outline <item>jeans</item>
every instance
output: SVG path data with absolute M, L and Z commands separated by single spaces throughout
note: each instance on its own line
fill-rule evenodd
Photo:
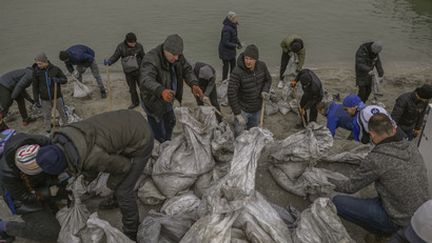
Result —
M 176 119 L 174 111 L 172 110 L 165 113 L 159 121 L 150 114 L 149 114 L 145 108 L 143 109 L 146 111 L 147 115 L 148 122 L 152 130 L 154 138 L 160 142 L 161 143 L 165 142 L 166 141 L 171 140 L 173 130 L 176 123 Z
M 101 92 L 106 92 L 105 89 L 102 79 L 100 75 L 98 67 L 95 61 L 93 61 L 93 62 L 90 66 L 91 71 L 93 75 L 97 82 L 99 88 Z M 77 65 L 76 68 L 79 74 L 78 80 L 81 82 L 82 82 L 82 74 L 86 71 L 87 67 L 79 65 Z
M 427 243 L 419 237 L 413 229 L 411 223 L 410 225 L 400 230 L 395 234 L 392 237 L 389 242 L 390 243 Z
M 385 210 L 383 206 L 379 197 L 368 199 L 354 198 L 356 197 L 342 195 L 338 195 L 333 198 L 333 202 L 336 206 L 338 215 L 343 218 L 360 226 L 370 232 L 375 234 L 382 235 L 389 235 L 395 233 L 400 227 L 393 223 L 392 222 Z
M 371 93 L 372 89 L 371 85 L 361 85 L 363 86 L 359 86 L 359 88 L 358 95 L 363 102 L 364 102 L 365 104 L 368 99 Z
M 241 114 L 245 119 L 246 121 L 246 129 L 248 130 L 253 127 L 257 127 L 258 125 L 259 120 L 260 116 L 260 111 L 252 113 L 249 113 L 242 111 Z M 234 131 L 236 136 L 240 135 L 243 130 L 245 130 L 245 128 L 239 124 L 238 120 L 235 117 L 234 122 Z
M 223 76 L 222 74 L 223 80 L 226 80 L 228 77 L 228 70 L 230 74 L 231 73 L 235 67 L 236 65 L 236 59 L 231 59 L 233 60 L 222 60 L 223 62 Z
M 44 124 L 46 131 L 50 131 L 51 130 L 52 120 L 52 116 L 51 118 L 53 105 L 54 102 L 49 100 L 41 100 L 42 111 L 44 120 Z M 61 98 L 57 98 L 57 101 L 56 108 L 59 113 L 61 119 L 64 125 L 68 123 L 68 119 L 67 115 L 65 111 L 63 102 Z
M 130 73 L 125 73 L 127 83 L 129 88 L 129 92 L 131 96 L 131 104 L 136 105 L 136 106 L 139 105 L 139 98 L 137 90 L 137 86 L 139 89 L 139 83 L 138 85 L 139 79 L 139 71 L 135 71 Z

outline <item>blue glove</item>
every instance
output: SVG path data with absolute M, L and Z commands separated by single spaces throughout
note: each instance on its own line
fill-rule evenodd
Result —
M 6 229 L 7 221 L 4 221 L 0 219 L 0 232 L 2 233 L 6 231 Z
M 109 59 L 104 59 L 104 64 L 105 66 L 108 65 L 110 66 L 112 63 L 113 62 Z

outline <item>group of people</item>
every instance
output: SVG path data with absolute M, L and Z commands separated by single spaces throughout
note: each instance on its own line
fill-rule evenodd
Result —
M 66 83 L 67 79 L 61 69 L 50 63 L 45 54 L 36 56 L 33 67 L 10 72 L 0 77 L 0 120 L 5 116 L 13 100 L 17 102 L 24 124 L 32 121 L 25 109 L 25 99 L 43 108 L 46 130 L 52 133 L 50 137 L 19 133 L 2 124 L 1 148 L 0 183 L 4 198 L 13 213 L 21 215 L 24 222 L 0 221 L 0 238 L 6 240 L 21 237 L 45 242 L 56 241 L 60 227 L 55 217 L 59 200 L 67 196 L 64 186 L 69 177 L 83 175 L 89 182 L 100 172 L 110 173 L 108 185 L 115 192 L 112 200 L 103 202 L 104 207 L 119 207 L 122 214 L 123 232 L 135 241 L 139 223 L 139 214 L 134 187 L 150 156 L 155 139 L 162 143 L 171 140 L 176 119 L 173 107 L 174 100 L 182 102 L 184 83 L 189 87 L 199 105 L 211 105 L 220 111 L 216 91 L 216 70 L 211 66 L 203 62 L 190 63 L 183 54 L 183 39 L 177 34 L 169 35 L 164 42 L 146 53 L 134 33 L 128 33 L 110 58 L 104 60 L 104 65 L 112 65 L 120 59 L 132 99 L 129 109 L 103 113 L 79 122 L 68 124 L 63 108 L 61 85 Z M 382 79 L 383 73 L 379 56 L 382 46 L 378 41 L 362 44 L 356 54 L 356 83 L 359 88 L 359 95 L 348 95 L 341 104 L 334 102 L 323 102 L 324 91 L 322 82 L 312 70 L 303 68 L 305 60 L 305 44 L 299 36 L 291 35 L 281 42 L 282 54 L 278 88 L 290 85 L 294 90 L 300 81 L 303 92 L 299 102 L 300 126 L 316 121 L 319 113 L 327 118 L 327 126 L 334 137 L 338 126 L 352 131 L 352 138 L 356 141 L 375 144 L 374 148 L 362 162 L 354 176 L 345 182 L 331 181 L 339 192 L 353 193 L 374 182 L 378 196 L 372 199 L 362 199 L 346 195 L 334 196 L 333 201 L 340 216 L 361 226 L 378 236 L 396 234 L 399 240 L 416 236 L 427 241 L 431 235 L 420 230 L 410 219 L 418 208 L 431 207 L 431 203 L 425 203 L 430 199 L 424 162 L 412 139 L 419 135 L 425 112 L 432 96 L 432 86 L 427 84 L 399 97 L 391 114 L 379 106 L 365 104 L 372 90 L 374 69 Z M 272 78 L 266 65 L 260 58 L 258 47 L 253 44 L 246 46 L 243 52 L 237 56 L 236 49 L 243 49 L 237 34 L 238 16 L 230 11 L 224 20 L 219 47 L 219 56 L 223 62 L 223 79 L 228 79 L 228 101 L 234 116 L 234 129 L 236 136 L 246 129 L 258 126 L 262 103 L 270 99 Z M 72 77 L 81 83 L 83 71 L 90 67 L 99 87 L 101 98 L 105 98 L 107 94 L 99 73 L 93 50 L 83 45 L 76 45 L 58 54 Z M 66 125 L 51 132 L 50 119 L 51 111 L 54 102 Z M 141 113 L 131 110 L 141 105 L 147 115 L 147 120 Z M 24 90 L 33 84 L 33 100 Z M 290 75 L 294 78 L 288 83 L 285 79 Z

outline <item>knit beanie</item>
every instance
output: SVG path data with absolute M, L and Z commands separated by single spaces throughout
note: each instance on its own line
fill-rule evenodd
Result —
M 253 44 L 249 45 L 248 45 L 243 53 L 245 57 L 246 56 L 247 56 L 256 60 L 260 59 L 259 58 L 259 51 L 257 46 Z
M 204 66 L 200 68 L 198 77 L 199 79 L 210 80 L 213 76 L 214 78 L 214 74 L 212 69 L 207 65 Z
M 43 170 L 39 166 L 36 161 L 36 157 L 39 150 L 40 150 L 40 146 L 37 144 L 32 144 L 30 145 L 25 145 L 18 148 L 15 154 L 15 163 L 19 170 L 28 175 L 36 175 L 42 172 Z
M 383 47 L 382 43 L 378 41 L 376 41 L 372 43 L 371 48 L 372 52 L 376 54 L 380 53 L 382 51 Z
M 65 170 L 67 163 L 66 164 L 66 159 L 64 153 L 58 146 L 54 145 L 48 145 L 40 148 L 37 154 L 36 159 L 37 163 L 42 170 L 46 173 L 52 175 L 56 175 L 60 174 Z
M 135 43 L 137 41 L 137 37 L 136 36 L 133 32 L 130 32 L 126 34 L 125 38 L 126 42 L 133 43 Z
M 183 51 L 183 41 L 181 37 L 177 34 L 173 34 L 168 36 L 163 45 L 163 49 L 166 51 L 170 52 L 172 54 L 177 55 L 181 55 Z
M 48 59 L 45 53 L 42 53 L 38 54 L 35 58 L 35 62 L 42 62 L 47 63 L 48 61 Z
M 344 98 L 343 102 L 343 106 L 346 107 L 351 108 L 357 106 L 362 102 L 359 96 L 352 94 L 351 94 Z
M 424 85 L 416 89 L 415 91 L 420 98 L 425 99 L 431 99 L 432 97 L 432 85 L 428 84 L 424 84 Z

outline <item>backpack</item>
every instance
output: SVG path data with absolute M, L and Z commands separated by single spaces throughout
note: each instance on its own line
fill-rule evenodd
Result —
M 5 145 L 5 143 L 17 132 L 13 129 L 6 129 L 0 133 L 0 158 L 3 153 Z

